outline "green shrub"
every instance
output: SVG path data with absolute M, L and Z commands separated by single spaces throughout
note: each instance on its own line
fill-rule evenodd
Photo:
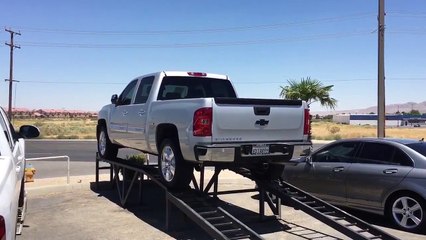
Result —
M 145 163 L 147 159 L 145 154 L 134 154 L 136 155 L 126 156 L 127 161 L 128 160 L 131 161 L 135 161 L 135 162 L 144 164 Z

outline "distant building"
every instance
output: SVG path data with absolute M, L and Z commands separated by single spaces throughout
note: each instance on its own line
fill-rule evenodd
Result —
M 36 109 L 38 110 L 23 108 L 12 108 L 12 114 L 13 118 L 90 118 L 94 119 L 97 118 L 97 112 L 89 111 L 74 110 L 52 109 Z
M 389 127 L 408 126 L 417 126 L 426 125 L 426 114 L 416 116 L 414 115 L 390 114 L 385 116 L 385 126 Z M 344 124 L 355 125 L 377 125 L 378 118 L 377 114 L 339 114 L 333 116 L 333 122 Z

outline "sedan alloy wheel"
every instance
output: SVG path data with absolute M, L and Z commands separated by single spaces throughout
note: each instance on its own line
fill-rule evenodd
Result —
M 425 213 L 422 204 L 417 199 L 407 196 L 400 196 L 393 202 L 391 211 L 393 220 L 398 226 L 404 229 L 409 230 L 413 230 L 418 228 L 425 220 Z

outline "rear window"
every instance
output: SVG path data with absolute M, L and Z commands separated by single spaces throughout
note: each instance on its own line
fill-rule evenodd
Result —
M 160 87 L 160 91 L 158 96 L 158 100 L 177 99 L 199 98 L 220 97 L 236 98 L 235 92 L 229 80 L 209 78 L 189 77 L 184 77 L 176 76 L 174 77 L 164 77 L 164 78 Z
M 417 142 L 419 143 L 413 143 L 405 145 L 416 151 L 424 156 L 426 156 L 426 143 L 422 142 Z

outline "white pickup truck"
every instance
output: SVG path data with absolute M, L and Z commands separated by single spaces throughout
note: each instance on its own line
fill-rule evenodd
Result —
M 23 220 L 24 199 L 25 197 L 24 180 L 25 154 L 25 142 L 23 138 L 37 137 L 39 135 L 39 131 L 36 127 L 27 125 L 21 126 L 19 133 L 15 133 L 14 129 L 1 106 L 0 109 L 0 240 L 14 240 L 18 222 L 20 225 Z M 19 215 L 17 211 L 21 211 Z
M 246 167 L 254 172 L 269 175 L 275 170 L 269 167 L 270 162 L 284 162 L 301 153 L 309 151 L 311 145 L 310 138 L 310 123 L 309 110 L 305 102 L 297 100 L 263 99 L 238 98 L 228 77 L 224 75 L 196 72 L 163 71 L 138 77 L 131 81 L 119 96 L 114 94 L 111 99 L 111 104 L 104 106 L 99 112 L 97 129 L 98 151 L 102 158 L 115 158 L 119 148 L 128 147 L 159 156 L 159 168 L 163 181 L 168 187 L 175 188 L 187 186 L 191 180 L 193 168 L 198 164 L 219 165 L 226 167 Z M 280 169 L 276 174 L 281 175 Z

